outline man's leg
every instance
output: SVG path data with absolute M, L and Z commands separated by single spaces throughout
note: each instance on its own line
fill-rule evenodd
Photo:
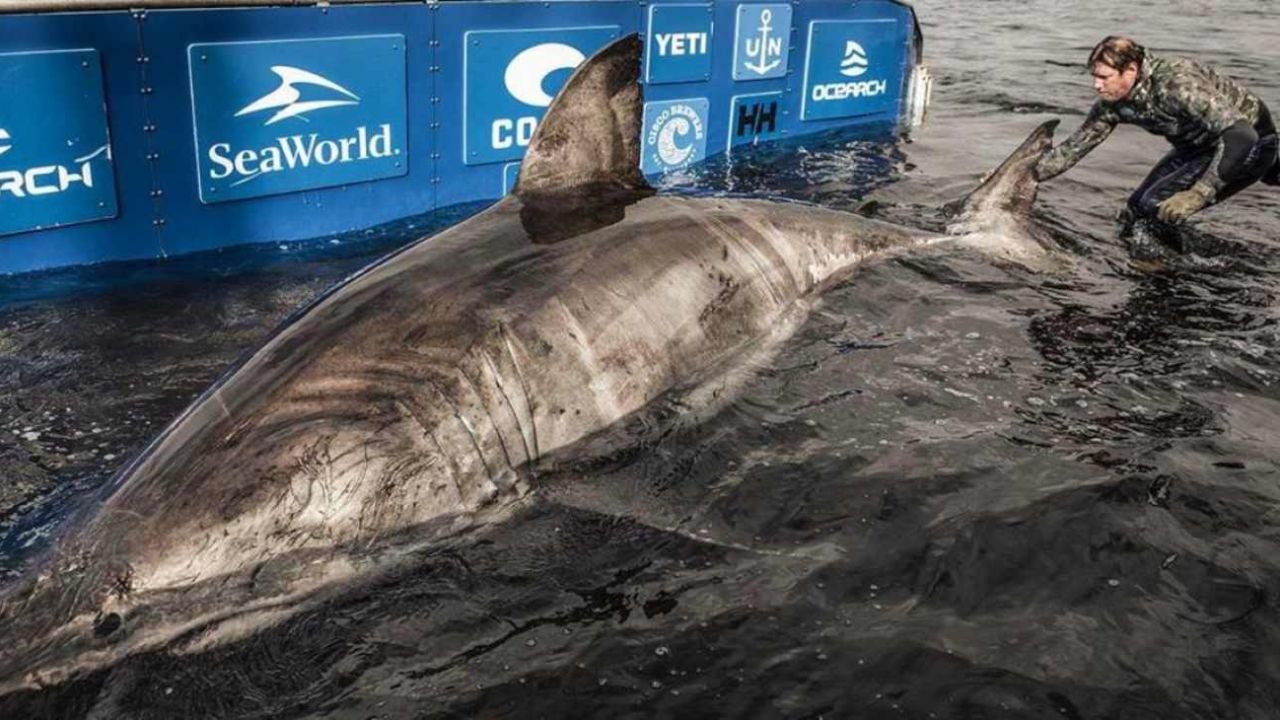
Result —
M 1260 180 L 1268 184 L 1280 184 L 1280 140 L 1275 133 L 1260 138 L 1253 147 L 1235 175 L 1223 178 L 1227 183 L 1217 195 L 1214 204 L 1220 203 Z
M 1167 154 L 1152 170 L 1144 181 L 1130 196 L 1120 218 L 1120 238 L 1125 242 L 1128 253 L 1135 260 L 1164 262 L 1172 259 L 1174 253 L 1183 253 L 1182 238 L 1177 228 L 1157 219 L 1158 204 L 1177 193 L 1190 188 L 1204 174 L 1213 158 L 1213 151 L 1188 152 L 1175 149 Z
M 1206 171 L 1216 152 L 1212 147 L 1204 150 L 1194 151 L 1173 150 L 1159 162 L 1129 199 L 1127 205 L 1131 220 L 1145 219 L 1154 219 L 1160 203 L 1177 193 L 1191 188 Z

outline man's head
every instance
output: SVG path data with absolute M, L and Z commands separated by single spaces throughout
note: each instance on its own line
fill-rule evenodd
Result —
M 1121 100 L 1129 94 L 1140 75 L 1146 52 L 1144 48 L 1129 38 L 1120 36 L 1111 36 L 1106 38 L 1096 46 L 1090 54 L 1087 66 L 1093 77 L 1093 86 L 1098 95 L 1109 101 Z

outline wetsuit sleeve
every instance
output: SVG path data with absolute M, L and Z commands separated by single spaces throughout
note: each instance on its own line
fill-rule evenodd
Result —
M 1200 73 L 1189 73 L 1178 77 L 1171 83 L 1167 95 L 1178 114 L 1182 115 L 1184 120 L 1202 129 L 1205 139 L 1213 143 L 1214 155 L 1205 173 L 1198 182 L 1210 200 L 1228 183 L 1223 179 L 1235 177 L 1253 145 L 1258 141 L 1257 133 L 1247 119 L 1235 106 L 1231 98 L 1224 93 L 1207 77 Z
M 1098 102 L 1093 107 L 1083 124 L 1070 136 L 1042 158 L 1037 167 L 1037 176 L 1042 182 L 1065 172 L 1076 164 L 1097 146 L 1107 139 L 1118 123 L 1118 119 L 1110 109 Z

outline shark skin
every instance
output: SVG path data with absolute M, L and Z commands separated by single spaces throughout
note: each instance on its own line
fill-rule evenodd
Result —
M 638 170 L 642 98 L 638 82 L 641 42 L 633 35 L 606 47 L 578 68 L 552 104 L 529 149 L 515 193 L 479 215 L 381 260 L 316 301 L 194 403 L 104 489 L 97 503 L 74 522 L 44 561 L 0 599 L 0 694 L 50 686 L 157 647 L 179 652 L 243 636 L 395 561 L 397 549 L 462 531 L 500 516 L 536 487 L 538 473 L 659 399 L 680 395 L 705 408 L 713 402 L 698 390 L 731 373 L 762 348 L 775 347 L 798 327 L 825 290 L 869 260 L 950 239 L 847 213 L 787 201 L 656 196 Z M 1053 126 L 1041 126 L 960 208 L 961 215 L 1024 215 L 1035 201 L 1034 163 L 1051 147 Z

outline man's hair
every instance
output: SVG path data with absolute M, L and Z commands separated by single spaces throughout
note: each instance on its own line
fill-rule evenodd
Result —
M 1141 66 L 1146 54 L 1145 48 L 1126 36 L 1109 36 L 1100 42 L 1092 51 L 1089 56 L 1087 67 L 1091 72 L 1096 64 L 1101 63 L 1121 72 L 1130 65 L 1135 63 Z

